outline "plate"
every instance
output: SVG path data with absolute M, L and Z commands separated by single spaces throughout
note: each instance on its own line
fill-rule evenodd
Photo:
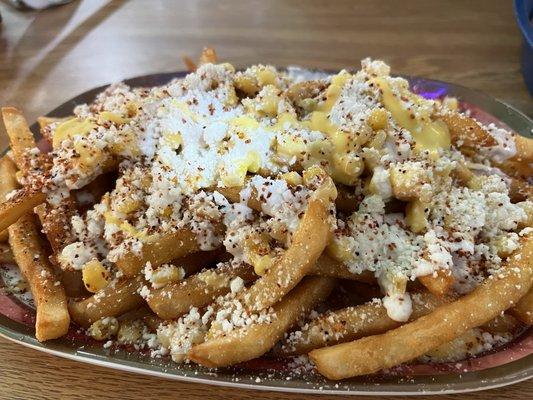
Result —
M 177 380 L 238 388 L 316 394 L 370 395 L 459 393 L 482 390 L 513 384 L 533 377 L 533 328 L 528 329 L 516 339 L 502 348 L 463 362 L 430 365 L 416 364 L 401 366 L 378 374 L 336 382 L 329 381 L 311 372 L 298 360 L 289 362 L 265 358 L 245 363 L 235 367 L 214 372 L 194 365 L 178 365 L 165 358 L 151 358 L 148 353 L 124 348 L 104 349 L 102 344 L 86 337 L 73 326 L 66 337 L 40 344 L 34 337 L 34 311 L 23 299 L 7 292 L 0 286 L 0 335 L 19 344 L 54 355 L 109 368 Z M 479 120 L 509 128 L 525 136 L 532 136 L 533 121 L 514 108 L 482 93 L 454 84 L 422 78 L 407 77 L 413 91 L 427 98 L 440 98 L 447 95 L 458 97 L 462 109 L 468 110 Z M 92 101 L 106 86 L 101 86 L 74 97 L 50 112 L 47 116 L 60 117 L 71 115 L 74 106 Z M 149 87 L 164 84 L 173 78 L 185 76 L 185 72 L 177 72 L 147 75 L 126 80 L 127 85 Z M 38 125 L 33 123 L 31 130 L 38 134 Z M 292 370 L 291 378 L 287 379 L 287 370 Z

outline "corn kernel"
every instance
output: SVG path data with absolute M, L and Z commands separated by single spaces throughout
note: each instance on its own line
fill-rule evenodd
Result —
M 246 177 L 248 171 L 254 173 L 258 172 L 261 166 L 260 157 L 258 153 L 254 151 L 250 151 L 247 155 L 245 159 L 235 161 L 233 170 L 229 170 L 225 169 L 221 171 L 221 179 L 225 187 L 234 187 L 241 186 L 244 184 Z
M 165 140 L 170 147 L 175 150 L 180 148 L 179 147 L 183 144 L 183 141 L 182 136 L 180 132 L 165 132 L 164 131 L 163 136 Z
M 299 157 L 307 152 L 307 147 L 301 138 L 293 136 L 289 134 L 281 134 L 278 138 L 277 148 L 277 152 L 282 155 L 290 157 L 294 156 Z
M 375 134 L 373 138 L 368 145 L 368 147 L 379 150 L 383 148 L 384 145 L 387 138 L 387 136 L 385 132 L 384 131 L 380 131 Z
M 330 140 L 333 144 L 334 148 L 337 152 L 341 152 L 343 153 L 349 151 L 350 136 L 348 133 L 336 130 L 330 134 L 329 137 Z
M 149 280 L 154 286 L 159 288 L 171 283 L 177 282 L 183 279 L 185 275 L 185 270 L 181 267 L 166 264 L 161 266 L 152 273 Z
M 371 128 L 375 131 L 381 130 L 386 128 L 388 124 L 387 116 L 387 112 L 383 109 L 374 109 L 371 113 L 367 121 Z
M 279 101 L 279 97 L 275 94 L 274 93 L 264 96 L 261 100 L 261 102 L 258 108 L 261 112 L 263 114 L 270 117 L 275 117 L 277 114 Z
M 331 177 L 320 167 L 315 165 L 306 169 L 303 173 L 303 181 L 305 185 L 315 190 L 312 196 L 317 199 L 320 199 L 326 202 L 335 200 L 337 197 L 337 190 L 335 185 Z
M 110 277 L 108 272 L 105 268 L 97 259 L 93 259 L 84 265 L 82 271 L 82 279 L 87 290 L 93 293 L 104 288 L 108 285 Z
M 85 143 L 81 141 L 76 141 L 74 144 L 74 149 L 79 155 L 79 157 L 74 159 L 79 163 L 79 168 L 86 168 L 90 170 L 94 170 L 99 164 L 101 166 L 104 162 L 104 156 L 101 150 L 92 146 L 90 147 Z
M 408 203 L 406 207 L 406 223 L 410 230 L 414 233 L 421 233 L 427 230 L 428 224 L 426 213 L 426 205 L 419 200 L 415 200 Z
M 422 169 L 410 168 L 403 165 L 396 165 L 390 168 L 390 180 L 395 198 L 405 201 L 416 200 L 421 194 L 421 190 L 423 185 L 428 182 L 427 172 Z
M 270 85 L 274 85 L 276 81 L 276 75 L 274 71 L 269 69 L 265 69 L 257 72 L 257 80 L 259 85 L 261 86 Z
M 253 173 L 257 173 L 259 170 L 261 166 L 261 160 L 259 154 L 255 151 L 249 151 L 246 158 L 247 170 L 248 171 Z
M 123 201 L 116 206 L 116 211 L 126 214 L 129 214 L 139 209 L 142 205 L 142 201 L 129 198 Z
M 303 123 L 302 124 L 312 130 L 322 132 L 329 136 L 330 136 L 337 132 L 337 127 L 333 124 L 329 120 L 327 112 L 321 111 L 316 111 L 311 114 L 310 120 Z
M 451 110 L 458 110 L 459 105 L 458 102 L 457 98 L 453 97 L 445 97 L 443 100 L 443 105 Z
M 119 324 L 117 319 L 113 317 L 105 317 L 95 322 L 88 328 L 87 333 L 92 337 L 97 340 L 102 340 L 109 339 L 117 334 L 119 328 Z
M 272 266 L 275 260 L 272 256 L 268 255 L 261 256 L 256 254 L 252 254 L 250 258 L 250 264 L 254 267 L 254 271 L 257 275 L 261 276 L 265 274 Z
M 141 339 L 143 331 L 143 323 L 139 320 L 125 320 L 120 322 L 120 326 L 117 335 L 117 341 L 122 344 L 133 344 L 137 342 Z
M 125 104 L 126 108 L 128 117 L 134 117 L 138 112 L 140 106 L 139 103 L 138 103 L 134 101 L 130 101 Z
M 273 131 L 278 132 L 283 131 L 289 127 L 298 127 L 300 124 L 296 116 L 288 112 L 283 112 L 277 116 L 277 122 L 270 129 Z
M 499 257 L 504 258 L 509 257 L 518 246 L 518 243 L 510 238 L 507 234 L 503 234 L 496 237 L 494 237 L 490 240 L 490 244 L 495 248 L 497 253 Z
M 245 93 L 246 95 L 251 96 L 255 95 L 260 90 L 260 86 L 256 80 L 249 76 L 243 74 L 235 76 L 234 80 L 234 84 L 235 88 Z
M 318 180 L 322 180 L 325 176 L 326 175 L 324 170 L 320 167 L 316 165 L 314 165 L 304 170 L 302 175 L 304 184 L 307 186 L 313 185 Z
M 345 185 L 353 185 L 356 183 L 364 168 L 364 164 L 361 158 L 351 153 L 341 155 L 339 154 L 334 154 L 333 159 L 334 174 L 333 175 L 334 179 Z
M 326 248 L 327 254 L 336 260 L 343 263 L 351 261 L 353 259 L 351 239 L 350 237 L 344 236 L 337 237 L 335 236 Z
M 280 175 L 280 178 L 286 181 L 288 185 L 293 186 L 297 186 L 302 184 L 303 180 L 302 176 L 298 173 L 294 171 L 292 171 Z
M 254 118 L 250 116 L 244 115 L 232 119 L 230 122 L 231 125 L 237 128 L 252 129 L 257 129 L 259 126 L 259 122 Z

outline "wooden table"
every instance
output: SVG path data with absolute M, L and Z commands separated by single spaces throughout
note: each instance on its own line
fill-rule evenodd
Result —
M 514 22 L 511 2 L 497 0 L 461 1 L 379 1 L 375 0 L 355 1 L 238 1 L 211 0 L 191 1 L 123 1 L 85 0 L 42 12 L 17 12 L 0 2 L 0 11 L 4 20 L 0 27 L 0 105 L 22 106 L 31 121 L 74 95 L 98 85 L 142 74 L 183 69 L 180 59 L 183 55 L 196 56 L 204 45 L 215 46 L 221 58 L 240 66 L 258 62 L 282 65 L 299 64 L 305 66 L 334 69 L 358 65 L 360 59 L 367 56 L 384 59 L 392 65 L 394 71 L 436 78 L 480 89 L 533 115 L 532 101 L 524 86 L 519 67 L 520 36 Z M 0 340 L 0 398 L 13 399 L 104 397 L 116 399 L 157 398 L 305 399 L 310 396 L 235 390 L 175 382 L 123 373 L 56 358 Z M 507 398 L 532 398 L 533 381 L 485 393 L 450 396 L 456 399 Z M 0 142 L 3 148 L 7 141 L 2 135 Z

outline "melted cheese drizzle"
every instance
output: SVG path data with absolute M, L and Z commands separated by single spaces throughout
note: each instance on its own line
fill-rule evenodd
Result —
M 390 84 L 382 77 L 378 77 L 371 80 L 382 90 L 382 102 L 385 107 L 391 114 L 394 120 L 402 127 L 410 131 L 415 141 L 415 151 L 421 152 L 426 150 L 433 156 L 438 156 L 438 149 L 449 149 L 451 144 L 451 138 L 447 126 L 441 121 L 423 121 L 418 118 L 411 112 L 404 107 L 398 98 L 392 91 Z

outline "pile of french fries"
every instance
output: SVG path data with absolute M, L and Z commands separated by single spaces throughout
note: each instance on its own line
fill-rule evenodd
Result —
M 360 72 L 307 81 L 260 65 L 238 73 L 228 64 L 218 64 L 214 50 L 205 49 L 198 65 L 186 58 L 191 75 L 151 94 L 149 88 L 126 94 L 121 114 L 108 98 L 77 110 L 72 118 L 39 118 L 42 137 L 54 150 L 41 153 L 21 111 L 8 106 L 1 110 L 12 149 L 0 160 L 0 232 L 1 244 L 0 263 L 16 263 L 29 285 L 36 307 L 36 339 L 44 341 L 65 336 L 72 321 L 96 339 L 124 344 L 147 345 L 179 362 L 193 362 L 213 368 L 230 366 L 265 355 L 284 357 L 307 354 L 319 373 L 334 380 L 369 374 L 425 357 L 446 361 L 468 356 L 468 351 L 456 353 L 460 343 L 470 350 L 480 331 L 509 339 L 533 321 L 533 206 L 532 199 L 533 140 L 510 133 L 503 139 L 496 127 L 484 126 L 458 110 L 456 99 L 425 100 L 410 92 L 404 80 L 391 78 L 384 63 L 365 61 Z M 202 113 L 194 101 L 179 102 L 193 83 L 200 97 L 219 90 L 227 96 L 224 112 L 239 109 L 244 114 L 231 121 L 240 139 L 264 123 L 276 137 L 269 151 L 281 167 L 277 170 L 244 153 L 235 163 L 241 167 L 239 174 L 220 173 L 215 185 L 198 183 L 184 172 L 176 175 L 188 185 L 157 217 L 158 224 L 142 225 L 151 211 L 147 204 L 156 194 L 149 164 L 159 155 L 143 155 L 138 144 L 148 136 L 149 125 L 141 125 L 150 109 L 143 99 L 170 100 L 184 122 L 210 124 L 209 115 L 218 112 L 212 104 Z M 454 194 L 508 207 L 509 216 L 487 215 L 481 223 L 472 216 L 483 211 L 454 199 Z M 341 102 L 358 95 L 366 109 L 355 126 Z M 177 158 L 188 148 L 184 132 L 162 131 Z M 403 239 L 422 248 L 408 269 L 400 268 Z M 281 184 L 290 200 L 272 208 L 268 186 Z M 81 249 L 93 223 L 100 248 Z M 312 131 L 321 138 L 310 151 L 298 130 Z M 108 147 L 94 148 L 83 139 L 99 135 L 110 138 Z M 219 210 L 242 210 L 240 226 Z M 335 126 L 333 115 L 344 112 L 345 126 Z M 487 228 L 490 218 L 502 220 L 491 232 Z M 452 211 L 435 218 L 439 206 Z M 169 194 L 184 185 L 173 181 Z M 207 206 L 212 198 L 218 202 L 214 209 Z M 478 246 L 469 251 L 462 241 Z M 134 191 L 127 183 L 137 181 Z

